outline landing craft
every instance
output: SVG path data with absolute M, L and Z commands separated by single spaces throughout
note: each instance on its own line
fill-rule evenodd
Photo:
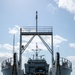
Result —
M 13 50 L 13 58 L 10 58 L 3 61 L 1 65 L 1 70 L 3 74 L 4 75 L 70 75 L 72 71 L 72 63 L 68 60 L 64 58 L 60 57 L 60 55 L 58 51 L 56 54 L 56 58 L 54 59 L 53 44 L 53 31 L 52 27 L 48 26 L 44 27 L 37 26 L 38 16 L 38 12 L 36 12 L 36 27 L 27 27 L 23 28 L 25 27 L 20 28 L 20 45 L 19 56 L 19 60 L 18 60 L 16 52 L 15 54 Z M 23 71 L 22 66 L 22 55 L 23 53 L 29 45 L 36 35 L 38 36 L 46 47 L 49 52 L 50 52 L 51 56 L 51 63 L 52 61 L 51 66 L 50 70 L 49 68 L 50 64 L 48 64 L 46 60 L 43 58 L 41 58 L 45 55 L 41 55 L 39 58 L 37 44 L 36 45 L 36 50 L 35 48 L 36 53 L 35 54 L 35 58 L 33 54 L 33 58 L 29 58 L 27 62 L 27 63 L 24 64 L 25 67 Z M 24 47 L 22 40 L 22 36 L 28 37 L 26 36 L 31 35 L 32 35 L 31 39 L 29 40 L 28 41 L 26 45 Z M 47 35 L 51 36 L 51 42 L 50 40 L 51 45 L 49 46 L 43 38 L 42 35 L 47 36 Z M 30 31 L 30 30 L 34 30 L 35 31 Z M 14 46 L 14 44 L 12 45 Z M 14 49 L 14 47 L 12 48 Z M 26 30 L 28 31 L 25 31 Z

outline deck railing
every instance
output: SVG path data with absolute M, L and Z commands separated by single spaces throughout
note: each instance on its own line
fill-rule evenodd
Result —
M 72 63 L 68 60 L 64 58 L 61 57 L 60 60 L 60 65 L 66 68 L 72 69 Z
M 40 32 L 52 32 L 52 28 L 53 30 L 52 26 L 38 26 L 37 28 L 34 26 L 24 26 L 26 27 L 22 27 L 22 31 L 25 32 L 37 32 L 35 31 Z
M 4 60 L 1 65 L 1 67 L 2 69 L 10 67 L 13 63 L 13 59 L 11 58 Z

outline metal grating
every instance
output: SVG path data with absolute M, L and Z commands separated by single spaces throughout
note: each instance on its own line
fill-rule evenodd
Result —
M 52 26 L 38 26 L 37 28 L 34 26 L 24 26 L 26 27 L 22 27 L 22 32 L 52 32 L 53 30 Z

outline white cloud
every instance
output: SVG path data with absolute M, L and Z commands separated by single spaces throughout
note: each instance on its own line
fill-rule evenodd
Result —
M 58 5 L 59 8 L 63 8 L 70 12 L 71 13 L 75 14 L 75 0 L 55 0 L 55 1 Z
M 58 9 L 58 8 L 50 3 L 49 3 L 47 7 L 47 8 L 51 13 L 55 13 Z
M 73 62 L 75 62 L 75 56 L 69 56 L 66 58 Z
M 3 47 L 4 48 L 8 50 L 12 50 L 13 49 L 12 45 L 8 44 L 4 44 Z
M 0 53 L 0 63 L 5 60 L 12 57 L 12 54 L 10 53 Z
M 54 45 L 59 45 L 60 43 L 68 41 L 68 40 L 58 35 L 56 35 L 53 37 L 54 41 Z
M 2 48 L 2 45 L 0 43 L 0 48 Z
M 2 50 L 8 50 L 11 54 L 12 49 L 13 51 L 13 46 L 11 44 L 5 43 L 7 44 L 0 44 L 1 47 L 0 48 L 4 49 Z M 16 43 L 18 44 L 14 46 L 15 52 L 18 52 L 19 50 L 19 43 Z
M 75 43 L 70 43 L 69 45 L 70 47 L 75 48 Z
M 19 33 L 20 29 L 21 28 L 17 25 L 14 26 L 16 27 L 10 28 L 9 29 L 9 33 L 11 34 L 15 34 Z

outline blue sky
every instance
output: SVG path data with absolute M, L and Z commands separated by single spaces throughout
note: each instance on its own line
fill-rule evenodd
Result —
M 74 75 L 75 73 L 75 38 L 74 40 L 75 36 L 74 34 L 75 30 L 75 1 L 73 0 L 0 0 L 0 39 L 1 37 L 0 42 L 0 63 L 6 58 L 11 57 L 12 50 L 11 47 L 12 49 L 12 44 L 13 32 L 15 32 L 16 36 L 16 49 L 18 49 L 19 36 L 18 32 L 19 34 L 19 28 L 22 26 L 35 26 L 35 12 L 38 11 L 38 25 L 41 26 L 53 26 L 54 40 L 54 52 L 58 51 L 58 47 L 56 46 L 59 46 L 59 51 L 61 55 L 62 56 L 69 59 L 71 62 L 72 60 L 73 66 L 73 71 L 71 75 Z M 27 60 L 27 55 L 25 52 L 25 58 L 23 59 Z M 48 56 L 48 51 L 45 55 L 48 61 L 47 54 Z M 31 52 L 28 53 L 31 55 Z M 4 56 L 7 55 L 7 57 Z M 47 51 L 43 52 L 44 53 Z M 48 62 L 50 62 L 49 60 Z M 41 46 L 42 48 L 42 45 Z

